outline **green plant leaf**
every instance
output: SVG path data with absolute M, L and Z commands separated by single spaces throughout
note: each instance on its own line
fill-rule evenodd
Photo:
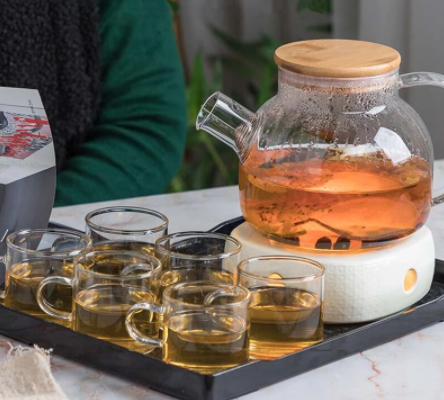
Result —
M 333 29 L 333 27 L 331 23 L 326 23 L 328 24 L 322 24 L 310 26 L 306 27 L 307 31 L 323 33 L 331 33 Z
M 186 190 L 186 186 L 184 181 L 182 177 L 181 177 L 179 173 L 175 178 L 173 178 L 172 182 L 171 182 L 169 191 L 176 192 L 180 192 Z
M 273 77 L 275 73 L 275 69 L 269 67 L 264 69 L 263 73 L 260 87 L 259 92 L 257 96 L 257 107 L 259 107 L 272 97 L 273 89 L 273 84 L 274 82 Z
M 308 9 L 314 12 L 327 14 L 331 14 L 332 12 L 332 0 L 299 0 L 297 7 L 297 11 L 302 11 L 306 9 Z
M 230 49 L 233 56 L 222 58 L 224 70 L 229 70 L 246 82 L 246 85 L 253 98 L 255 103 L 262 103 L 272 95 L 273 89 L 276 85 L 276 66 L 274 60 L 274 53 L 279 44 L 276 40 L 264 34 L 259 41 L 245 43 L 234 38 L 221 31 L 216 28 L 212 28 L 215 35 Z M 241 99 L 246 96 L 239 96 L 233 96 Z M 262 82 L 263 78 L 267 81 Z M 268 71 L 264 72 L 265 68 Z
M 174 19 L 177 15 L 179 11 L 179 5 L 176 1 L 172 0 L 167 0 L 168 3 L 171 8 L 173 15 L 173 17 Z
M 223 87 L 223 63 L 221 59 L 215 59 L 214 66 L 214 72 L 209 84 L 209 93 L 213 93 L 217 91 L 221 91 Z
M 187 90 L 187 102 L 188 124 L 193 126 L 201 106 L 205 98 L 206 91 L 205 90 L 205 79 L 203 65 L 203 61 L 202 54 L 198 53 L 195 58 L 193 66 L 190 77 L 190 81 Z
M 217 151 L 212 141 L 212 139 L 208 133 L 204 132 L 200 132 L 202 135 L 202 140 L 207 150 L 211 156 L 223 178 L 226 179 L 228 178 L 229 174 L 224 162 Z
M 309 9 L 310 5 L 312 0 L 299 0 L 298 4 L 297 5 L 297 11 L 302 11 L 306 9 Z
M 245 43 L 228 35 L 222 31 L 212 26 L 213 33 L 232 51 L 243 58 L 254 64 L 261 63 L 259 64 L 264 64 L 274 63 L 273 59 L 274 51 L 279 45 L 277 41 L 267 35 L 263 35 L 261 39 L 255 42 Z
M 254 71 L 252 65 L 248 65 L 248 63 L 241 59 L 237 58 L 238 59 L 227 57 L 220 57 L 219 59 L 223 66 L 224 70 L 230 70 L 234 72 L 240 76 L 246 79 L 253 77 Z

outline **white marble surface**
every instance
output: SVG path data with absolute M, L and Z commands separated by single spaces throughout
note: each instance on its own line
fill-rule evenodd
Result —
M 372 399 L 409 400 L 444 400 L 444 325 L 440 323 L 421 331 L 293 378 L 242 397 L 241 400 L 257 400 L 306 398 L 320 400 L 368 400 Z M 237 188 L 230 187 L 170 195 L 164 195 L 97 204 L 91 204 L 55 209 L 51 220 L 81 229 L 85 228 L 83 218 L 86 213 L 100 206 L 113 204 L 136 205 L 154 208 L 170 217 L 170 232 L 182 230 L 206 230 L 223 221 L 240 215 Z M 135 399 L 166 400 L 172 398 L 93 369 L 87 368 L 71 361 L 55 356 L 52 361 L 54 376 L 71 400 L 131 400 Z M 434 208 L 428 222 L 434 236 L 438 258 L 444 259 L 444 204 Z M 435 188 L 444 188 L 444 160 L 435 164 Z M 0 336 L 0 361 L 9 349 L 8 339 Z

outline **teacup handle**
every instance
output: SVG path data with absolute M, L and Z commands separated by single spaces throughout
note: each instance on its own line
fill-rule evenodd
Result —
M 47 314 L 53 317 L 67 321 L 71 321 L 72 317 L 72 313 L 65 312 L 57 309 L 53 307 L 44 299 L 43 292 L 44 287 L 50 284 L 60 284 L 70 286 L 72 287 L 72 279 L 64 277 L 58 276 L 50 277 L 43 279 L 38 286 L 36 297 L 38 303 L 41 309 Z
M 160 339 L 150 337 L 145 335 L 137 329 L 134 323 L 133 318 L 136 312 L 143 310 L 144 311 L 149 311 L 153 313 L 156 313 L 162 316 L 164 312 L 164 307 L 158 304 L 152 303 L 140 303 L 131 307 L 127 313 L 125 323 L 127 332 L 133 339 L 142 343 L 152 345 L 156 347 L 162 348 L 166 342 L 163 339 L 159 340 Z
M 444 75 L 442 74 L 431 72 L 414 72 L 400 75 L 399 80 L 399 88 L 406 88 L 411 87 L 428 85 L 432 86 L 436 86 L 444 88 Z M 444 193 L 437 196 L 432 199 L 432 206 L 440 204 L 444 202 Z
M 204 305 L 207 306 L 211 306 L 212 304 L 217 298 L 230 296 L 235 297 L 239 294 L 235 292 L 237 291 L 232 289 L 228 290 L 224 288 L 222 289 L 217 289 L 207 294 L 204 299 Z

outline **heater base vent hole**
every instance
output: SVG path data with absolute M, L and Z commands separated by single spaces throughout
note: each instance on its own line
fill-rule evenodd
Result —
M 404 280 L 404 290 L 407 294 L 408 293 L 412 292 L 415 287 L 417 283 L 417 272 L 413 269 L 409 269 L 406 274 Z

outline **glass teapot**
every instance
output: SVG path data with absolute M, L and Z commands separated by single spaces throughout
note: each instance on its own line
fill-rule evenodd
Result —
M 397 95 L 400 88 L 422 85 L 434 85 L 444 87 L 444 75 L 423 72 L 398 75 L 400 56 L 396 50 L 383 45 L 359 41 L 330 39 L 296 42 L 279 47 L 275 53 L 275 60 L 279 68 L 278 94 L 265 103 L 255 114 L 221 93 L 215 93 L 203 105 L 197 118 L 197 128 L 207 131 L 233 148 L 238 154 L 240 161 L 239 185 L 241 206 L 244 217 L 257 230 L 273 239 L 290 243 L 308 249 L 333 250 L 347 250 L 371 248 L 385 245 L 413 233 L 426 222 L 431 206 L 444 201 L 444 195 L 431 199 L 433 152 L 429 134 L 418 114 Z

